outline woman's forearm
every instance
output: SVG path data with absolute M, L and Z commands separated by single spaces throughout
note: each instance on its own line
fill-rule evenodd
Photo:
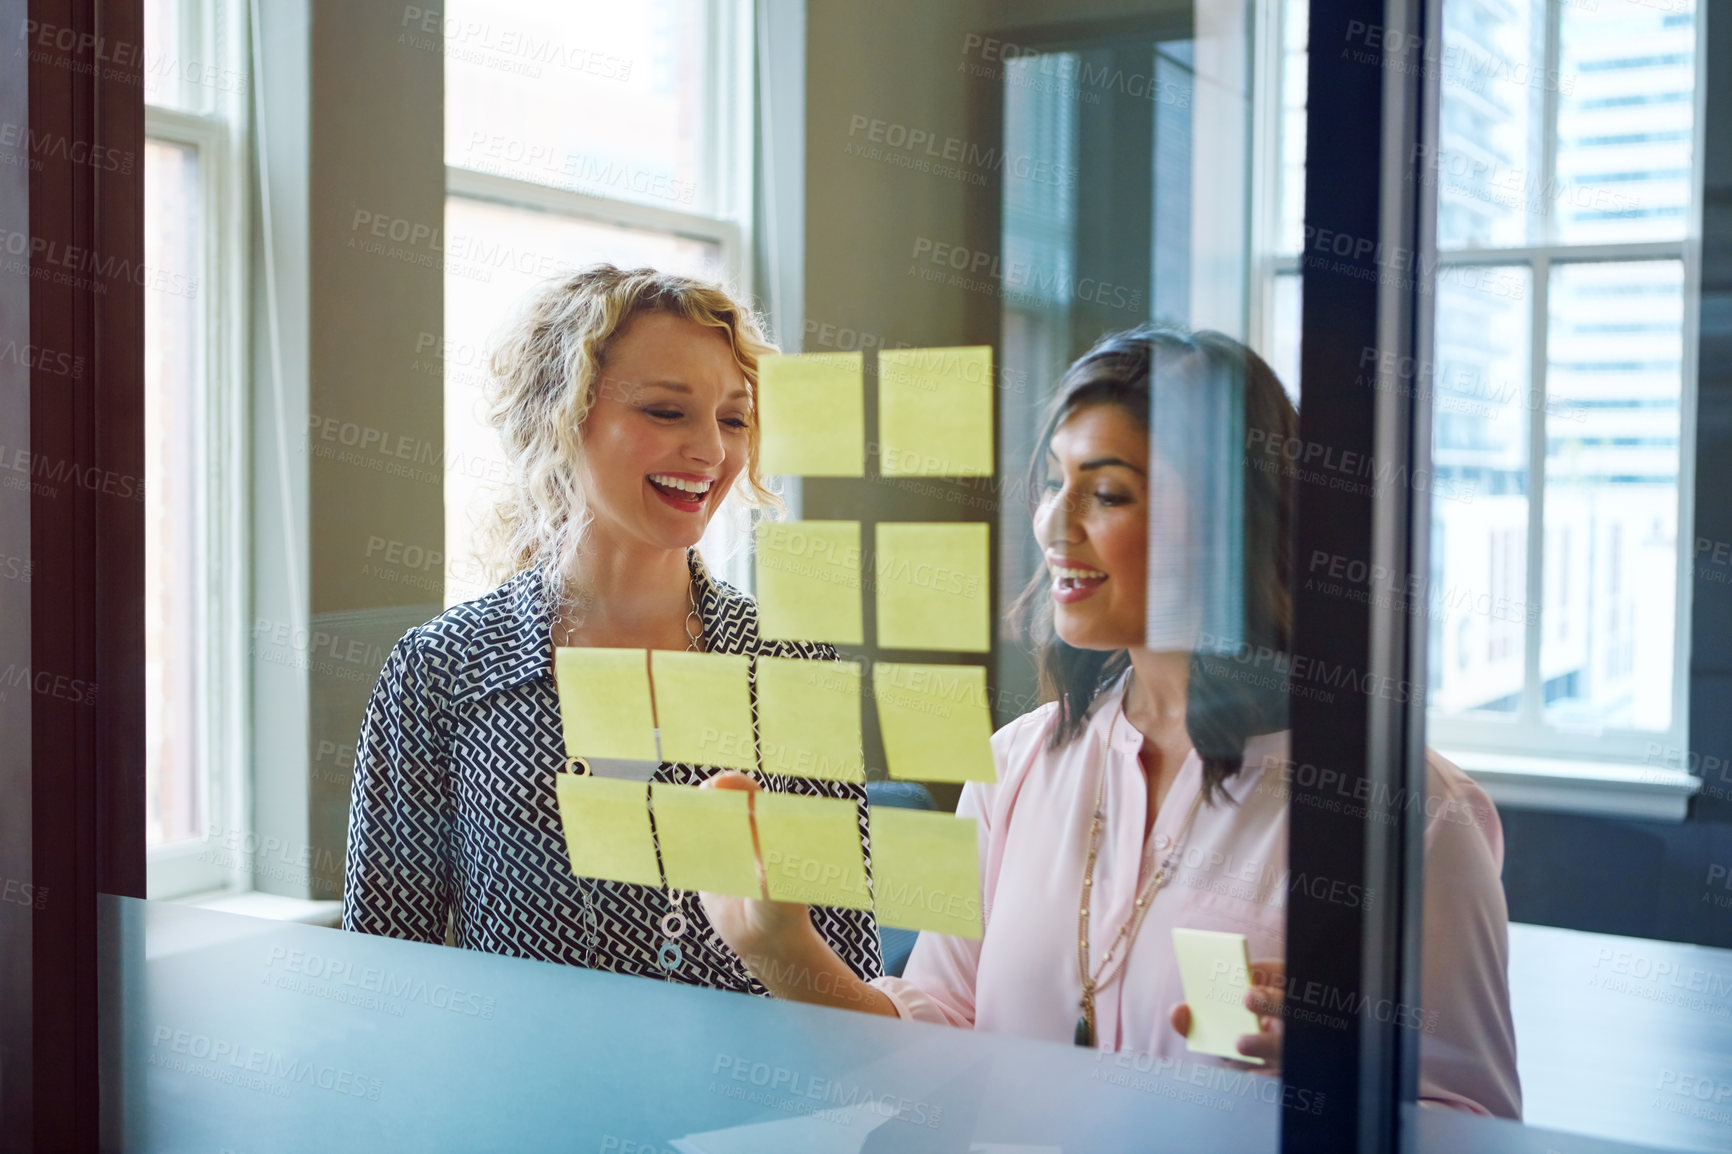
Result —
M 887 995 L 857 977 L 813 927 L 809 932 L 784 938 L 775 952 L 756 948 L 740 955 L 749 971 L 777 998 L 894 1017 L 898 1016 L 895 1005 Z

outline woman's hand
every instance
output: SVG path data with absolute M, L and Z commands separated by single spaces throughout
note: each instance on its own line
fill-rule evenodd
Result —
M 704 912 L 724 941 L 774 997 L 864 1011 L 892 1017 L 898 1014 L 890 998 L 855 975 L 813 926 L 808 905 L 768 900 L 763 857 L 754 812 L 751 825 L 762 898 L 744 898 L 705 892 L 699 895 Z M 735 789 L 751 793 L 761 788 L 743 773 L 728 771 L 707 779 L 700 788 Z
M 790 954 L 809 944 L 807 935 L 815 936 L 808 906 L 798 903 L 768 900 L 763 863 L 754 815 L 752 822 L 754 851 L 757 855 L 759 882 L 764 897 L 756 899 L 702 892 L 699 899 L 707 916 L 724 940 L 752 968 L 753 959 Z M 730 789 L 754 794 L 761 788 L 753 779 L 737 771 L 727 771 L 705 780 L 699 788 Z
M 1267 959 L 1252 963 L 1251 981 L 1244 998 L 1244 1006 L 1257 1015 L 1258 1033 L 1240 1036 L 1237 1045 L 1239 1053 L 1249 1058 L 1260 1058 L 1264 1064 L 1253 1068 L 1262 1073 L 1279 1074 L 1283 1041 L 1284 959 Z M 1188 1037 L 1191 1027 L 1191 1012 L 1187 1004 L 1180 1003 L 1171 1010 L 1171 1025 L 1180 1035 Z

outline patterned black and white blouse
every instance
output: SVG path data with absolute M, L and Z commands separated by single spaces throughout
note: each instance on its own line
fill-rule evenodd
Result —
M 555 777 L 566 761 L 552 666 L 551 608 L 538 575 L 526 571 L 481 598 L 459 605 L 408 633 L 392 650 L 372 696 L 360 736 L 352 791 L 343 920 L 344 929 L 436 943 L 445 941 L 448 914 L 458 946 L 761 995 L 764 991 L 712 929 L 694 893 L 672 897 L 660 889 L 573 876 L 557 808 Z M 755 601 L 708 574 L 694 549 L 688 555 L 699 594 L 706 649 L 710 652 L 835 659 L 831 645 L 760 640 Z M 813 907 L 814 925 L 863 980 L 882 974 L 878 933 L 870 912 Z M 766 775 L 770 789 L 864 800 L 864 789 L 850 784 Z M 676 907 L 685 916 L 677 966 L 660 965 L 664 917 Z M 664 762 L 652 780 L 695 785 L 716 770 Z

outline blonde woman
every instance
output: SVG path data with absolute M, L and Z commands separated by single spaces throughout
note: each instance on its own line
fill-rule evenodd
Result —
M 352 793 L 344 907 L 344 928 L 429 942 L 455 941 L 457 946 L 740 991 L 763 991 L 715 934 L 694 895 L 574 877 L 566 855 L 554 788 L 565 757 L 551 660 L 554 646 L 653 648 L 834 659 L 830 645 L 761 641 L 754 600 L 708 575 L 694 547 L 725 498 L 737 488 L 748 505 L 773 501 L 759 478 L 754 398 L 759 358 L 772 351 L 751 312 L 720 288 L 681 276 L 601 265 L 572 274 L 540 289 L 494 355 L 491 417 L 514 468 L 493 529 L 510 578 L 489 594 L 451 609 L 402 638 L 387 660 L 364 720 Z M 866 912 L 815 910 L 817 932 L 857 975 L 874 978 L 881 970 L 876 926 Z M 860 798 L 857 786 L 770 777 L 769 788 Z M 714 772 L 691 764 L 661 764 L 653 780 L 695 785 Z

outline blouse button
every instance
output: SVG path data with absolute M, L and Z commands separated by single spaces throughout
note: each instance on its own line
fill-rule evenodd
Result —
M 1163 850 L 1167 849 L 1170 844 L 1171 840 L 1169 836 L 1165 834 L 1159 834 L 1155 840 L 1155 845 L 1157 849 Z

